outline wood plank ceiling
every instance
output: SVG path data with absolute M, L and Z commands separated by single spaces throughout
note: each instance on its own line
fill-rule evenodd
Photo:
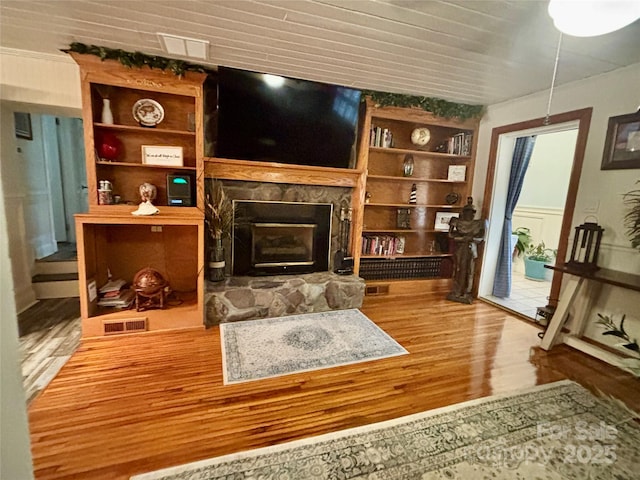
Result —
M 0 4 L 0 47 L 56 54 L 74 41 L 165 56 L 157 32 L 210 41 L 209 60 L 196 62 L 213 66 L 220 65 L 376 90 L 432 96 L 465 103 L 493 104 L 549 88 L 559 35 L 547 13 L 547 1 L 390 0 L 62 0 L 51 1 L 3 0 Z M 564 37 L 558 75 L 558 85 L 640 62 L 640 20 L 620 31 L 594 38 Z

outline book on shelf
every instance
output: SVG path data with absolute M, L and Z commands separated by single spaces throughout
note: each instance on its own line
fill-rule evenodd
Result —
M 465 132 L 461 132 L 449 137 L 447 147 L 447 153 L 455 155 L 460 155 L 467 156 L 471 154 L 471 146 L 472 134 Z
M 374 147 L 391 148 L 393 145 L 393 135 L 390 129 L 372 125 L 370 132 L 370 146 Z
M 109 292 L 116 291 L 116 292 L 120 290 L 125 284 L 126 282 L 122 279 L 118 279 L 114 280 L 110 280 L 99 289 L 99 293 L 103 294 Z
M 404 238 L 393 235 L 368 235 L 363 237 L 362 246 L 362 254 L 367 255 L 373 255 L 388 256 L 402 253 L 404 250 Z
M 97 301 L 99 306 L 109 307 L 126 308 L 130 306 L 133 302 L 135 298 L 135 292 L 130 289 L 121 289 L 123 290 L 108 292 Z
M 466 177 L 466 165 L 450 165 L 448 168 L 448 175 L 447 180 L 452 181 L 465 181 Z

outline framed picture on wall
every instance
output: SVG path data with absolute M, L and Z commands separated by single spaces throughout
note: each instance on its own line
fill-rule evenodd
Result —
M 29 113 L 18 112 L 14 112 L 15 137 L 29 140 L 33 140 L 32 131 L 32 127 L 30 115 Z
M 608 126 L 603 155 L 601 170 L 624 169 L 636 169 L 640 168 L 640 110 L 636 113 L 614 116 L 609 118 Z

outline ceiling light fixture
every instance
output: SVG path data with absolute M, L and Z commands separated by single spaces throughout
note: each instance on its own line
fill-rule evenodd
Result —
M 207 60 L 208 56 L 209 45 L 208 41 L 173 35 L 161 33 L 157 33 L 158 37 L 165 52 L 172 55 L 184 56 L 203 60 Z
M 640 18 L 640 1 L 636 0 L 586 0 L 582 1 L 568 0 L 550 0 L 548 7 L 548 12 L 554 22 L 555 27 L 562 32 L 569 35 L 581 37 L 597 36 L 615 31 L 628 25 Z

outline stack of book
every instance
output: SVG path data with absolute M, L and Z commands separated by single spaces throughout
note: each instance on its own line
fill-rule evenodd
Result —
M 455 155 L 460 155 L 467 156 L 471 154 L 471 146 L 472 136 L 470 133 L 462 132 L 449 138 L 447 148 L 447 153 Z
M 373 125 L 370 130 L 370 146 L 375 147 L 391 148 L 393 145 L 393 134 L 388 128 L 384 128 Z
M 100 298 L 97 305 L 106 307 L 127 308 L 130 306 L 135 298 L 135 293 L 132 289 L 125 288 L 126 282 L 121 279 L 117 279 L 108 282 L 99 289 Z
M 404 251 L 404 238 L 391 235 L 372 235 L 367 236 L 363 236 L 362 247 L 362 254 L 369 255 L 377 255 L 386 256 L 398 254 L 402 254 Z

